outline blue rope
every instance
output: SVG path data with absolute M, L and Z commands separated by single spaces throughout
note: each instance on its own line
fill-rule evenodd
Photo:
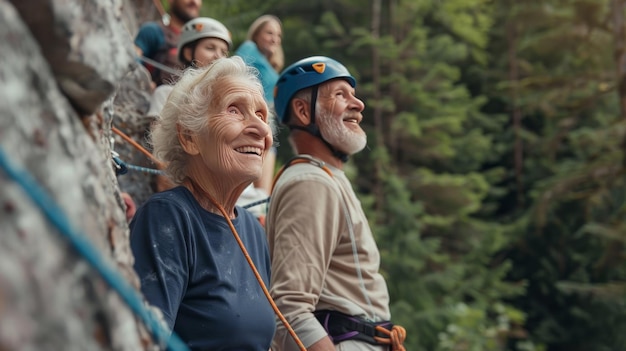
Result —
M 119 157 L 113 156 L 113 161 L 119 166 L 117 170 L 117 174 L 126 174 L 128 170 L 140 171 L 142 172 L 160 175 L 164 174 L 164 172 L 160 170 L 143 167 L 125 163 L 125 162 L 120 159 Z
M 147 173 L 155 174 L 159 175 L 163 175 L 164 173 L 163 171 L 156 169 L 154 169 L 143 167 L 130 164 L 125 164 L 126 167 L 131 170 L 144 172 Z
M 253 202 L 254 203 L 245 204 L 247 205 L 241 206 L 245 209 L 248 209 L 253 207 L 264 203 L 268 203 L 270 201 L 270 197 L 267 197 L 267 198 Z
M 12 165 L 0 147 L 0 165 L 9 178 L 18 183 L 30 198 L 42 211 L 50 222 L 55 225 L 61 234 L 68 239 L 71 245 L 99 272 L 102 277 L 120 296 L 134 313 L 141 318 L 144 323 L 151 332 L 155 340 L 161 345 L 166 340 L 167 349 L 174 351 L 187 351 L 188 347 L 183 342 L 173 331 L 170 336 L 169 331 L 163 328 L 151 312 L 143 306 L 143 302 L 136 291 L 103 257 L 95 246 L 81 233 L 73 229 L 68 219 L 54 201 L 27 171 L 18 169 Z

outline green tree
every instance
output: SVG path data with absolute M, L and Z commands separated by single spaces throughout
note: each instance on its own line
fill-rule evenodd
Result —
M 624 288 L 624 223 L 625 199 L 623 159 L 624 120 L 619 101 L 625 96 L 619 89 L 621 64 L 613 60 L 623 54 L 624 25 L 614 18 L 624 14 L 623 1 L 518 1 L 497 2 L 497 20 L 492 32 L 493 84 L 485 90 L 491 99 L 484 110 L 488 113 L 508 113 L 511 117 L 508 131 L 502 134 L 501 142 L 510 146 L 499 164 L 509 165 L 509 174 L 501 186 L 509 191 L 500 201 L 499 213 L 503 222 L 510 224 L 508 235 L 515 241 L 505 253 L 514 263 L 508 279 L 528 282 L 527 293 L 511 301 L 527 314 L 526 328 L 530 331 L 532 340 L 547 345 L 549 350 L 617 350 L 626 347 L 623 334 L 626 296 Z

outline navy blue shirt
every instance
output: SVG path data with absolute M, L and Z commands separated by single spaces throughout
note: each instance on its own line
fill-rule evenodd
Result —
M 224 218 L 203 209 L 186 187 L 179 187 L 154 195 L 138 210 L 131 224 L 131 247 L 135 257 L 135 268 L 141 281 L 141 289 L 147 300 L 162 311 L 167 324 L 193 350 L 251 350 L 268 351 L 275 329 L 274 313 Z M 270 264 L 268 248 L 264 230 L 254 216 L 238 206 L 233 224 L 266 285 L 269 286 L 270 274 Z

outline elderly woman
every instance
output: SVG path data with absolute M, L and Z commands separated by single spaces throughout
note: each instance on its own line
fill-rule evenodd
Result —
M 177 187 L 154 195 L 138 210 L 131 224 L 131 247 L 136 259 L 135 268 L 141 281 L 141 289 L 149 303 L 160 309 L 168 326 L 192 349 L 249 350 L 268 350 L 275 330 L 275 320 L 272 309 L 235 239 L 228 222 L 232 223 L 265 284 L 269 284 L 270 266 L 267 243 L 263 229 L 252 215 L 235 204 L 242 191 L 260 175 L 264 159 L 272 144 L 272 135 L 268 122 L 268 109 L 261 85 L 253 70 L 237 57 L 219 59 L 204 69 L 190 69 L 185 72 L 169 96 L 152 136 L 156 156 L 167 164 L 166 172 Z

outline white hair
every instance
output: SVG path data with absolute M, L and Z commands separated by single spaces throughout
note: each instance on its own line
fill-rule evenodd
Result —
M 170 94 L 157 121 L 152 130 L 151 136 L 155 157 L 166 164 L 166 172 L 174 183 L 181 184 L 187 177 L 186 167 L 190 156 L 183 150 L 177 134 L 189 132 L 196 134 L 205 132 L 208 125 L 209 114 L 219 108 L 223 95 L 219 88 L 225 80 L 246 80 L 263 95 L 263 89 L 258 77 L 258 73 L 256 69 L 246 65 L 240 57 L 234 56 L 229 58 L 221 58 L 206 67 L 197 69 L 192 68 L 186 69 Z

